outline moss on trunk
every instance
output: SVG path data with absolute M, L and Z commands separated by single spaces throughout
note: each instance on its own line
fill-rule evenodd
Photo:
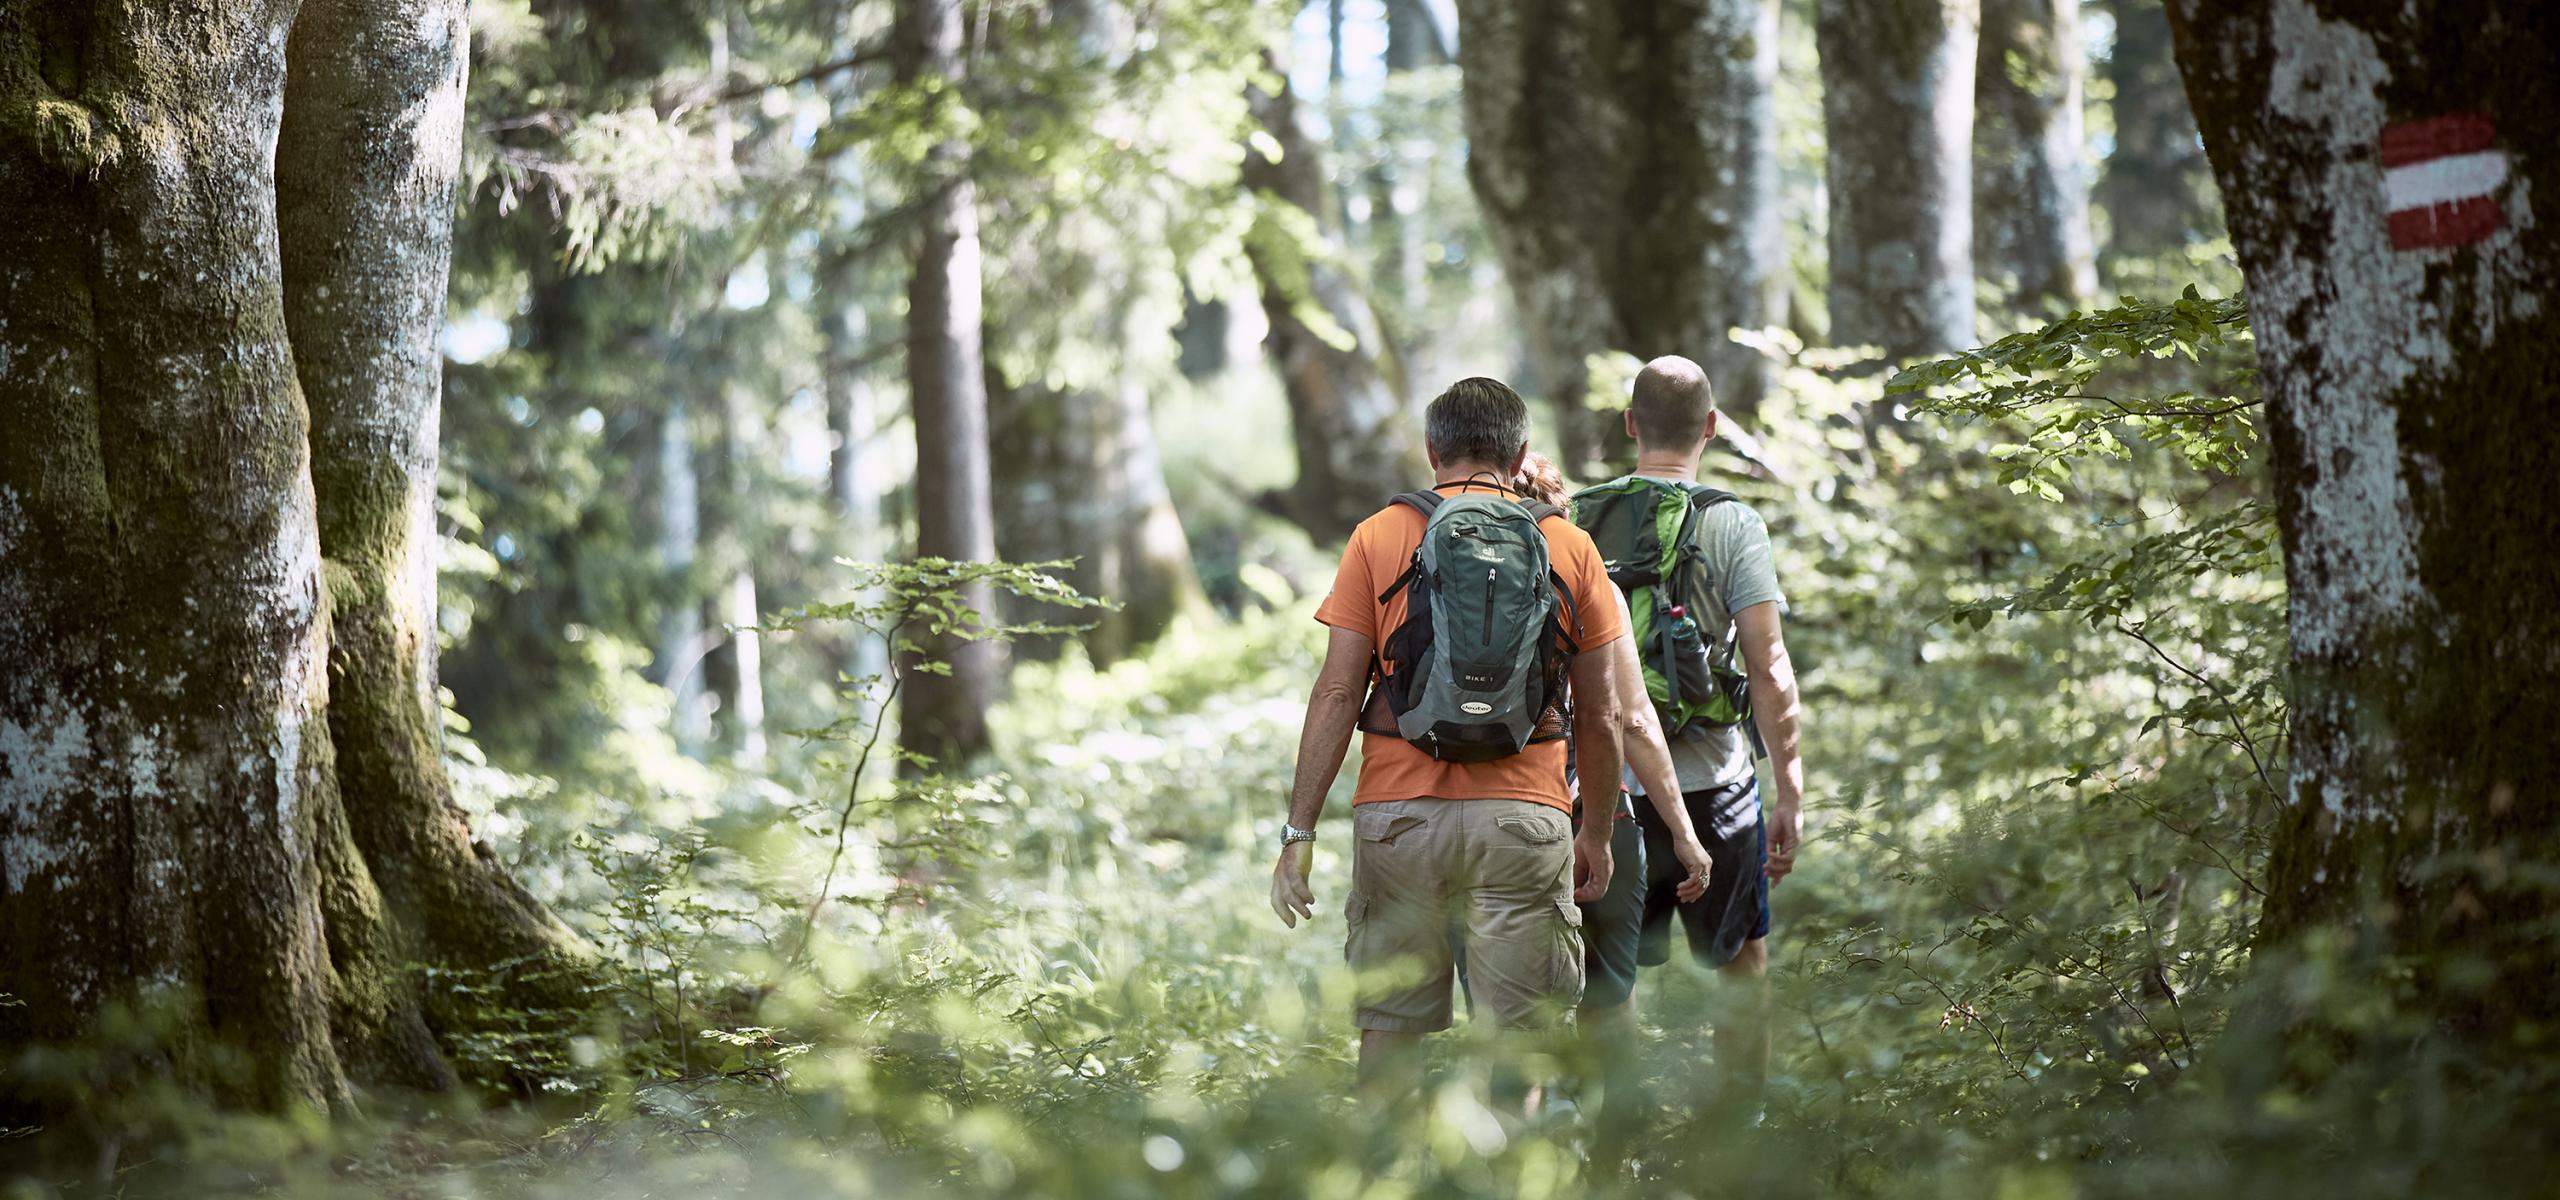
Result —
M 2548 931 L 2560 902 L 2535 872 L 2560 858 L 2560 629 L 2549 554 L 2560 533 L 2544 484 L 2560 466 L 2560 434 L 2547 409 L 2560 384 L 2560 309 L 2545 297 L 2560 280 L 2560 225 L 2533 212 L 2536 200 L 2560 193 L 2560 130 L 2546 118 L 2560 98 L 2560 8 L 2480 2 L 2413 5 L 2259 0 L 2173 7 L 2179 58 L 2245 270 L 2269 399 L 2274 473 L 2286 546 L 2292 642 L 2291 793 L 2274 842 L 2263 936 L 2276 944 L 2326 926 L 2362 947 L 2423 964 L 2415 980 L 2432 1011 L 2452 1028 L 2497 1037 L 2547 1029 L 2560 1010 L 2549 983 L 2560 963 Z M 2484 193 L 2499 211 L 2498 227 L 2475 239 L 2434 246 L 2397 235 L 2378 151 L 2392 126 L 2465 114 L 2487 118 L 2510 176 Z
M 1646 358 L 1676 352 L 1701 361 L 1727 407 L 1748 414 L 1768 384 L 1767 360 L 1729 340 L 1727 330 L 1779 323 L 1786 314 L 1777 192 L 1774 85 L 1778 6 L 1774 0 L 1503 0 L 1464 4 L 1460 44 L 1469 178 L 1520 308 L 1536 384 L 1559 414 L 1559 455 L 1570 473 L 1583 474 L 1604 458 L 1623 464 L 1633 457 L 1614 419 L 1585 409 L 1587 356 L 1612 349 Z

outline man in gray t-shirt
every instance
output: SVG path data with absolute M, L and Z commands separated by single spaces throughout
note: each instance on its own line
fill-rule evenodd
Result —
M 1641 841 L 1613 851 L 1620 865 L 1606 896 L 1585 906 L 1588 982 L 1579 1020 L 1601 1052 L 1631 1069 L 1636 1031 L 1632 993 L 1637 966 L 1667 963 L 1673 924 L 1683 928 L 1692 956 L 1745 989 L 1741 999 L 1715 1027 L 1716 1057 L 1727 1080 L 1723 1099 L 1741 1114 L 1756 1108 L 1770 1053 L 1766 979 L 1769 889 L 1792 871 L 1799 842 L 1803 770 L 1798 754 L 1799 695 L 1781 631 L 1785 602 L 1774 571 L 1769 536 L 1761 517 L 1741 501 L 1726 500 L 1705 505 L 1689 525 L 1706 586 L 1682 588 L 1715 661 L 1737 663 L 1747 675 L 1752 721 L 1768 755 L 1770 801 L 1764 812 L 1755 768 L 1753 730 L 1698 721 L 1669 741 L 1685 810 L 1714 863 L 1704 897 L 1684 905 L 1671 890 L 1680 870 L 1655 803 L 1636 804 Z M 1700 456 L 1717 431 L 1718 415 L 1704 370 L 1688 359 L 1668 355 L 1647 364 L 1634 383 L 1625 427 L 1639 448 L 1636 475 L 1683 484 L 1695 480 Z M 1603 1129 L 1640 1127 L 1642 1118 L 1623 1110 L 1633 1088 L 1616 1085 L 1604 1096 Z M 1611 1072 L 1622 1083 L 1640 1073 L 1619 1068 Z
M 1732 615 L 1765 603 L 1774 604 L 1777 615 L 1786 612 L 1786 603 L 1776 577 L 1766 525 L 1756 512 L 1738 501 L 1716 504 L 1701 511 L 1693 527 L 1693 538 L 1708 585 L 1702 592 L 1707 610 L 1692 616 L 1712 639 L 1708 648 L 1712 661 L 1747 663 L 1748 656 L 1737 645 L 1741 632 Z M 1755 754 L 1750 732 L 1740 726 L 1719 726 L 1699 721 L 1668 740 L 1683 793 L 1730 788 L 1753 778 Z M 1757 820 L 1756 803 L 1715 829 L 1727 837 Z M 1629 772 L 1626 784 L 1637 797 L 1646 794 L 1642 784 Z

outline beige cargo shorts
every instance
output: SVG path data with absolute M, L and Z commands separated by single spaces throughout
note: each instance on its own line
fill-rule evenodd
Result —
M 1419 798 L 1357 805 L 1351 893 L 1346 901 L 1347 961 L 1357 977 L 1355 1025 L 1366 1030 L 1430 1033 L 1452 1025 L 1456 943 L 1462 942 L 1474 1010 L 1506 1030 L 1550 1028 L 1578 1003 L 1584 984 L 1582 916 L 1571 895 L 1571 825 L 1564 811 L 1521 800 Z

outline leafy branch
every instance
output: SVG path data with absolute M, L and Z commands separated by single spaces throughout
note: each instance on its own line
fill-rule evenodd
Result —
M 812 740 L 858 743 L 839 804 L 834 805 L 830 857 L 802 918 L 799 936 L 785 962 L 801 962 L 812 941 L 816 923 L 841 870 L 855 817 L 862 807 L 864 783 L 903 687 L 915 674 L 949 674 L 949 663 L 931 657 L 925 638 L 946 646 L 1078 633 L 1091 626 L 991 619 L 976 606 L 976 598 L 993 590 L 1026 602 L 1069 609 L 1108 608 L 1112 602 L 1080 594 L 1053 573 L 1073 566 L 1071 561 L 1021 563 L 949 560 L 931 556 L 912 563 L 886 564 L 837 561 L 856 570 L 853 601 L 807 605 L 772 615 L 758 630 L 770 634 L 794 633 L 812 625 L 846 624 L 888 646 L 892 663 L 887 675 L 846 681 L 848 696 L 886 685 L 867 713 L 857 710 L 823 728 L 793 732 Z
M 1940 360 L 1915 365 L 1894 375 L 1885 391 L 1912 396 L 1914 414 L 1961 417 L 2022 427 L 2022 440 L 1995 445 L 1990 452 L 2002 465 L 2000 481 L 2012 491 L 2059 501 L 2076 462 L 2089 457 L 2128 458 L 2127 434 L 2172 449 L 2197 470 L 2231 473 L 2246 460 L 2258 437 L 2252 413 L 2262 405 L 2253 366 L 2221 361 L 2248 338 L 2246 304 L 2240 297 L 2204 298 L 2191 286 L 2180 298 L 2163 303 L 2125 299 L 2120 307 L 2068 317 Z M 2175 358 L 2218 365 L 2223 385 L 2213 397 L 2182 389 L 2152 401 L 2132 401 L 2090 390 L 2102 374 L 2126 375 Z

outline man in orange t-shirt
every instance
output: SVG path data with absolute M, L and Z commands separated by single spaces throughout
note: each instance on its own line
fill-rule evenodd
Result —
M 1366 731 L 1354 801 L 1353 880 L 1345 905 L 1347 961 L 1360 977 L 1356 998 L 1363 1089 L 1390 1095 L 1410 1079 L 1419 1038 L 1453 1022 L 1453 927 L 1463 940 L 1473 1002 L 1505 1029 L 1549 1026 L 1578 1001 L 1584 980 L 1579 900 L 1596 900 L 1608 887 L 1622 756 L 1628 737 L 1644 740 L 1637 766 L 1667 772 L 1669 759 L 1648 704 L 1625 702 L 1639 674 L 1616 593 L 1590 537 L 1559 514 L 1540 521 L 1553 569 L 1570 593 L 1572 748 L 1590 790 L 1575 828 L 1564 739 L 1534 741 L 1518 754 L 1477 763 L 1441 762 L 1389 732 Z M 1354 530 L 1331 593 L 1315 614 L 1332 632 L 1306 717 L 1272 894 L 1274 908 L 1289 927 L 1313 915 L 1307 849 L 1379 663 L 1376 648 L 1405 620 L 1406 589 L 1379 600 L 1412 560 L 1428 522 L 1418 510 L 1392 503 Z M 1527 406 L 1513 390 L 1492 379 L 1472 378 L 1453 384 L 1426 412 L 1426 445 L 1440 494 L 1512 494 L 1527 450 Z

